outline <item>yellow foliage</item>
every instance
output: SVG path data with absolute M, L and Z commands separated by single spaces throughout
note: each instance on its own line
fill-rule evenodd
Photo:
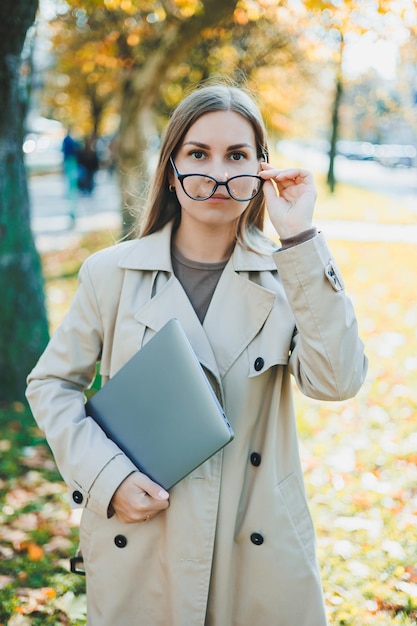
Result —
M 202 7 L 201 6 L 201 2 L 198 0 L 175 0 L 175 4 L 178 8 L 180 13 L 183 18 L 189 18 L 196 13 L 200 12 Z
M 133 47 L 138 45 L 140 42 L 140 37 L 138 33 L 130 33 L 127 38 L 126 40 L 128 45 Z
M 88 74 L 92 72 L 95 68 L 95 64 L 93 60 L 86 60 L 83 64 L 81 68 L 81 72 L 84 74 Z
M 243 9 L 239 8 L 237 8 L 234 13 L 234 20 L 237 24 L 241 25 L 245 25 L 248 24 L 249 20 L 247 13 Z

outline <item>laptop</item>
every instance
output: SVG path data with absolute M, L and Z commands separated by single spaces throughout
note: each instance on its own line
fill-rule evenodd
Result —
M 94 419 L 104 431 L 132 461 L 139 470 L 167 490 L 181 480 L 232 440 L 234 436 L 232 428 L 178 320 L 173 317 L 86 403 L 86 413 Z

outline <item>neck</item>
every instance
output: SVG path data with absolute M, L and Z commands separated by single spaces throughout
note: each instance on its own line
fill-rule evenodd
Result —
M 199 262 L 212 263 L 228 260 L 232 253 L 235 245 L 235 240 L 234 231 L 230 232 L 226 229 L 212 229 L 193 227 L 192 233 L 181 223 L 174 235 L 174 242 L 176 247 L 185 258 Z

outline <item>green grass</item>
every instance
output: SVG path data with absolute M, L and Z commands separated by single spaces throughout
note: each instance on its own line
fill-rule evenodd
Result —
M 77 522 L 70 512 L 66 488 L 63 484 L 41 432 L 37 428 L 27 408 L 20 404 L 0 407 L 1 454 L 0 459 L 0 473 L 5 479 L 0 480 L 0 624 L 34 625 L 39 626 L 71 623 L 77 626 L 85 623 L 84 618 L 68 621 L 68 615 L 76 613 L 68 600 L 77 597 L 82 597 L 85 592 L 85 580 L 68 572 L 68 557 L 75 552 L 78 541 Z
M 316 403 L 296 394 L 296 404 L 306 482 L 317 530 L 319 555 L 331 625 L 368 626 L 376 624 L 417 624 L 417 564 L 416 553 L 417 519 L 417 460 L 415 426 L 417 415 L 417 301 L 410 297 L 411 286 L 417 284 L 417 246 L 393 243 L 362 243 L 335 241 L 330 243 L 333 253 L 338 260 L 355 307 L 370 363 L 366 383 L 355 399 L 340 403 Z

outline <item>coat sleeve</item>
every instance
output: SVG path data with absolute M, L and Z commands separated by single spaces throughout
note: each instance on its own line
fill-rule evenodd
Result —
M 72 506 L 87 507 L 99 514 L 107 516 L 109 503 L 114 492 L 121 482 L 136 468 L 90 417 L 86 417 L 84 391 L 94 379 L 96 363 L 100 357 L 103 339 L 103 326 L 87 262 L 81 267 L 78 289 L 69 312 L 51 339 L 45 351 L 28 377 L 27 398 L 35 419 L 47 438 L 59 470 L 69 487 Z
M 319 400 L 343 400 L 354 396 L 360 388 L 365 378 L 367 369 L 367 359 L 364 353 L 364 346 L 358 335 L 357 321 L 352 304 L 345 291 L 342 277 L 322 234 L 299 245 L 277 252 L 274 256 L 288 300 L 296 321 L 296 330 L 293 338 L 289 364 L 298 386 L 305 395 Z

